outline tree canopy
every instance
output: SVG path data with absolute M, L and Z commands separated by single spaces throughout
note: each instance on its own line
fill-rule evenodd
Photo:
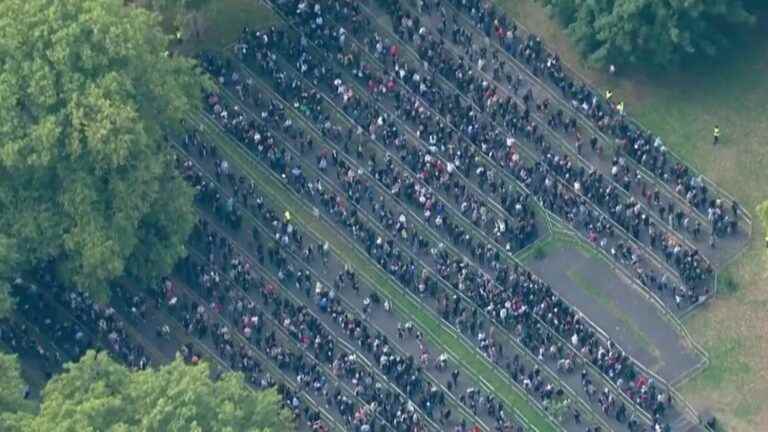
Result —
M 0 178 L 0 280 L 29 269 L 40 263 L 53 263 L 61 282 L 87 290 L 100 300 L 108 298 L 108 282 L 128 271 L 139 277 L 151 278 L 168 272 L 177 258 L 185 253 L 184 242 L 193 225 L 192 192 L 171 168 L 163 140 L 164 128 L 178 125 L 184 113 L 199 107 L 199 90 L 204 81 L 191 60 L 165 55 L 169 40 L 160 29 L 158 16 L 143 9 L 123 6 L 123 0 L 4 0 L 0 23 Z
M 565 27 L 577 46 L 590 61 L 596 63 L 640 63 L 667 67 L 676 65 L 684 58 L 692 56 L 713 56 L 724 48 L 739 27 L 753 23 L 755 19 L 740 0 L 543 0 Z
M 10 287 L 6 281 L 0 280 L 0 318 L 8 317 L 13 309 L 14 303 L 13 299 L 10 294 Z
M 274 389 L 256 392 L 247 387 L 240 373 L 227 373 L 215 381 L 211 379 L 211 368 L 204 362 L 195 366 L 185 364 L 180 358 L 158 369 L 131 371 L 115 362 L 107 354 L 89 351 L 76 363 L 66 364 L 64 373 L 51 379 L 44 389 L 39 413 L 33 414 L 23 412 L 2 414 L 0 425 L 10 432 L 25 432 L 46 431 L 67 432 L 98 431 L 195 432 L 284 431 L 293 429 L 291 413 L 280 407 L 280 397 Z
M 31 403 L 24 399 L 24 390 L 26 386 L 21 375 L 21 370 L 16 356 L 0 352 L 0 387 L 3 391 L 0 391 L 0 413 L 11 412 L 28 412 L 32 408 Z M 1 427 L 3 422 L 0 422 Z

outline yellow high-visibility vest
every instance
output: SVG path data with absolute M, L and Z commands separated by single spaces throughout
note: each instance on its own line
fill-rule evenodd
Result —
M 623 101 L 617 105 L 617 109 L 620 114 L 624 114 L 624 105 Z
M 605 94 L 605 98 L 608 100 L 610 100 L 612 98 L 613 94 L 614 93 L 609 90 L 607 90 Z
M 718 137 L 720 136 L 720 132 L 719 128 L 714 128 L 714 132 L 713 133 L 714 137 Z

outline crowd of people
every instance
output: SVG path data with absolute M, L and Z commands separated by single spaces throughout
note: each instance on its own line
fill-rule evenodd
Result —
M 446 354 L 430 358 L 428 344 L 410 322 L 400 327 L 401 333 L 391 326 L 389 334 L 369 328 L 367 321 L 372 309 L 392 311 L 388 301 L 382 302 L 377 293 L 369 288 L 361 289 L 368 292 L 362 300 L 362 308 L 358 316 L 341 300 L 343 292 L 360 294 L 361 286 L 353 269 L 344 267 L 329 283 L 315 280 L 309 270 L 301 269 L 310 265 L 329 266 L 327 252 L 313 253 L 312 249 L 325 250 L 322 244 L 305 240 L 299 229 L 270 209 L 259 199 L 246 199 L 244 194 L 239 194 L 236 204 L 251 208 L 272 232 L 254 235 L 255 262 L 272 265 L 279 282 L 261 281 L 261 293 L 268 292 L 271 298 L 283 298 L 278 303 L 281 307 L 278 322 L 286 316 L 307 316 L 306 328 L 290 327 L 299 331 L 295 336 L 297 340 L 310 343 L 315 347 L 327 347 L 330 343 L 324 343 L 323 328 L 305 305 L 291 305 L 287 299 L 278 295 L 276 286 L 281 284 L 295 287 L 295 291 L 304 295 L 322 316 L 328 314 L 331 318 L 330 323 L 338 327 L 375 365 L 431 418 L 447 424 L 451 419 L 452 409 L 444 405 L 445 395 L 436 382 L 423 376 L 422 370 L 442 371 L 442 375 L 449 375 Z M 510 430 L 501 405 L 480 389 L 468 387 L 458 380 L 459 371 L 455 368 L 445 384 L 448 390 L 460 393 L 457 398 L 473 412 L 486 416 L 505 430 Z M 217 272 L 231 275 L 233 281 L 255 280 L 247 275 L 247 258 L 236 254 L 234 245 L 223 239 L 205 223 L 200 227 L 208 233 L 207 248 L 226 251 L 222 262 L 235 263 L 233 268 Z M 236 208 L 229 210 L 219 192 L 192 169 L 192 165 L 184 163 L 183 168 L 192 182 L 198 186 L 204 201 L 215 208 L 218 215 L 232 227 L 249 231 L 230 215 Z M 419 347 L 418 354 L 409 354 L 399 349 L 393 339 L 416 338 Z M 209 272 L 199 272 L 204 275 L 197 279 L 210 281 L 221 279 L 208 276 Z M 469 430 L 467 424 L 458 424 L 456 430 Z M 271 241 L 271 246 L 263 247 L 262 240 Z M 187 143 L 197 143 L 195 138 L 186 140 Z M 325 360 L 332 361 L 334 356 L 327 355 Z M 340 265 L 332 259 L 336 269 Z M 239 183 L 236 179 L 229 184 Z M 302 331 L 312 332 L 309 336 Z
M 46 357 L 53 357 L 56 361 L 50 363 L 52 367 L 60 367 L 63 361 L 77 359 L 87 350 L 97 346 L 110 352 L 125 365 L 133 369 L 142 370 L 150 366 L 151 361 L 142 344 L 132 338 L 127 334 L 125 321 L 112 306 L 99 304 L 83 291 L 66 289 L 55 282 L 51 277 L 52 272 L 41 270 L 39 280 L 33 281 L 17 280 L 15 284 L 19 289 L 17 311 L 23 316 L 53 344 L 46 350 L 42 341 L 36 343 L 38 353 Z
M 630 197 L 623 200 L 618 188 L 600 173 L 587 171 L 566 154 L 557 155 L 545 142 L 544 158 L 531 164 L 523 162 L 515 134 L 488 126 L 493 122 L 482 122 L 482 114 L 465 105 L 446 103 L 445 91 L 433 90 L 434 81 L 419 75 L 418 71 L 408 73 L 404 80 L 397 79 L 398 74 L 393 72 L 373 73 L 374 65 L 358 54 L 359 59 L 349 60 L 352 76 L 362 76 L 361 82 L 368 82 L 374 98 L 391 97 L 395 112 L 402 113 L 411 111 L 421 113 L 414 129 L 427 131 L 422 136 L 440 143 L 436 150 L 447 147 L 445 159 L 470 173 L 477 156 L 476 146 L 493 160 L 501 159 L 514 176 L 533 191 L 533 195 L 548 208 L 581 230 L 587 237 L 610 251 L 618 260 L 625 256 L 627 264 L 643 283 L 662 292 L 667 288 L 667 298 L 689 299 L 693 304 L 699 300 L 699 295 L 709 294 L 707 283 L 698 293 L 695 289 L 702 280 L 708 281 L 713 268 L 697 250 L 688 248 L 673 232 L 653 219 L 638 201 Z M 363 129 L 375 128 L 378 123 L 395 121 L 387 118 L 387 113 L 375 112 L 377 106 L 364 100 L 367 95 L 352 90 L 352 86 L 343 82 L 331 65 L 316 64 L 303 40 L 290 42 L 279 31 L 262 37 L 260 32 L 238 45 L 238 51 L 258 60 L 258 64 L 266 65 L 287 89 L 296 89 L 299 83 L 271 61 L 275 51 L 298 57 L 299 71 L 306 69 L 305 75 L 314 76 L 314 80 L 336 89 L 339 94 L 340 105 L 351 115 L 373 109 L 360 123 Z M 637 242 L 643 241 L 677 270 L 685 284 L 670 284 L 670 278 L 663 276 L 664 270 L 642 262 L 643 249 Z M 403 60 L 385 60 L 397 45 L 385 40 L 370 44 L 372 52 L 387 56 L 381 60 L 390 63 L 402 75 L 409 65 Z M 322 42 L 332 51 L 345 52 L 339 44 L 334 49 L 335 31 L 346 34 L 342 28 L 317 28 L 317 34 L 309 33 L 311 41 L 331 32 Z M 458 118 L 460 134 L 452 136 L 444 132 L 453 130 L 439 116 L 431 114 L 425 99 L 444 111 L 444 118 Z M 676 215 L 671 218 L 695 232 L 702 229 L 669 203 L 661 210 Z M 528 106 L 507 112 L 507 123 L 514 123 L 519 116 L 526 117 L 530 111 Z M 543 142 L 543 136 L 536 123 L 532 122 L 524 129 L 533 134 L 534 142 Z M 332 12 L 349 11 L 337 20 L 353 21 L 354 4 L 348 8 L 335 7 Z M 483 92 L 488 83 L 474 85 L 475 91 L 483 95 L 491 94 L 491 100 L 500 100 L 493 91 Z M 619 241 L 613 238 L 613 222 L 629 234 Z M 496 169 L 492 166 L 483 169 L 479 175 L 493 175 Z M 439 67 L 451 63 L 440 57 Z M 424 41 L 429 32 L 423 31 L 418 33 Z M 332 19 L 319 20 L 329 27 Z M 509 103 L 497 103 L 493 106 L 509 106 Z M 370 86 L 371 82 L 388 84 Z M 404 85 L 393 87 L 395 81 Z M 348 51 L 356 54 L 355 46 Z M 409 84 L 415 91 L 408 93 Z M 306 19 L 313 24 L 318 20 Z M 437 138 L 429 133 L 434 130 Z M 472 76 L 470 69 L 465 75 Z
M 62 287 L 52 279 L 50 269 L 40 269 L 35 281 L 17 280 L 14 284 L 14 293 L 18 301 L 15 312 L 27 322 L 14 319 L 0 321 L 0 341 L 13 351 L 39 367 L 47 379 L 60 370 L 64 363 L 77 360 L 89 349 L 106 350 L 127 367 L 140 371 L 151 366 L 153 361 L 169 360 L 158 358 L 152 359 L 146 345 L 151 336 L 144 333 L 140 339 L 129 331 L 129 326 L 148 333 L 147 310 L 152 308 L 146 293 L 115 285 L 109 306 L 96 303 L 87 293 Z M 231 364 L 233 369 L 252 372 L 249 376 L 250 383 L 257 388 L 268 388 L 276 386 L 286 408 L 292 410 L 298 419 L 305 419 L 314 431 L 328 431 L 317 409 L 312 409 L 302 401 L 298 394 L 283 383 L 258 369 L 258 364 Z M 170 280 L 166 278 L 158 291 L 166 295 L 156 297 L 155 308 L 160 308 L 170 316 L 175 316 L 190 334 L 203 339 L 208 333 L 208 321 L 203 311 L 194 307 L 197 313 L 182 312 L 184 300 L 171 287 Z M 179 352 L 189 364 L 197 364 L 204 358 L 203 350 L 190 342 L 179 346 Z M 171 328 L 166 324 L 156 329 L 157 335 L 165 343 L 174 342 Z M 28 385 L 25 390 L 25 397 L 29 396 L 31 390 Z
M 225 364 L 229 368 L 243 373 L 248 384 L 257 389 L 276 388 L 283 401 L 283 407 L 292 411 L 297 421 L 305 421 L 308 428 L 316 432 L 328 431 L 328 421 L 324 419 L 318 406 L 310 405 L 302 393 L 325 376 L 316 364 L 301 356 L 276 334 L 273 327 L 268 327 L 259 313 L 254 312 L 250 303 L 228 303 L 228 293 L 222 289 L 226 284 L 226 275 L 215 270 L 209 270 L 193 258 L 187 258 L 180 266 L 180 278 L 165 277 L 151 293 L 161 311 L 172 317 L 181 325 L 185 333 L 208 345 Z M 341 413 L 354 409 L 352 401 L 340 392 L 328 395 L 329 406 L 337 406 Z M 193 364 L 203 360 L 202 350 L 188 342 L 181 347 L 181 353 Z M 284 379 L 281 373 L 295 374 L 297 378 L 293 381 Z M 221 314 L 228 314 L 232 322 L 226 322 L 216 319 Z M 173 331 L 166 325 L 156 330 L 160 334 Z M 223 310 L 225 304 L 230 310 Z M 235 316 L 244 321 L 236 321 Z M 244 332 L 238 334 L 240 327 Z
M 277 267 L 278 276 L 282 283 L 295 283 L 295 288 L 313 301 L 321 312 L 329 314 L 345 334 L 366 352 L 371 354 L 377 365 L 400 386 L 404 394 L 413 399 L 420 400 L 419 405 L 430 410 L 442 396 L 424 382 L 420 372 L 415 366 L 413 359 L 390 354 L 391 349 L 384 335 L 372 333 L 363 322 L 344 307 L 336 296 L 336 289 L 352 283 L 354 272 L 339 273 L 334 287 L 328 290 L 318 281 L 313 281 L 311 272 L 300 270 L 296 271 L 287 265 L 287 258 L 277 243 L 268 249 L 269 263 Z M 382 384 L 376 382 L 374 374 L 357 361 L 354 353 L 339 349 L 336 335 L 327 329 L 324 323 L 304 304 L 297 304 L 280 294 L 274 287 L 278 282 L 261 281 L 260 291 L 264 293 L 265 304 L 258 308 L 270 310 L 275 321 L 279 323 L 305 348 L 313 351 L 316 358 L 331 365 L 331 369 L 352 378 L 354 382 L 366 384 L 355 392 L 375 399 L 382 410 L 393 410 L 381 415 L 397 425 L 404 424 L 409 431 L 417 427 L 419 421 L 407 421 L 414 414 L 412 409 L 402 409 L 399 414 L 394 412 L 394 408 L 402 408 L 406 401 L 398 399 L 399 395 L 391 391 L 373 391 L 382 388 Z M 249 272 L 240 263 L 248 261 L 240 256 L 227 238 L 219 235 L 204 223 L 200 230 L 207 235 L 206 242 L 210 251 L 223 251 L 222 262 L 232 267 L 223 269 L 237 280 Z M 241 322 L 252 321 L 256 303 L 235 295 L 234 320 Z M 278 223 L 277 235 L 288 235 L 288 224 Z M 291 235 L 291 240 L 296 241 L 296 236 Z M 243 309 L 242 304 L 250 306 Z
M 410 243 L 421 246 L 420 249 L 429 249 L 429 244 L 418 240 L 419 236 L 414 232 L 410 232 L 406 235 L 397 235 L 385 240 L 372 228 L 368 226 L 364 217 L 355 215 L 355 209 L 339 205 L 340 199 L 334 194 L 333 185 L 322 187 L 311 187 L 314 181 L 303 169 L 298 169 L 302 174 L 289 182 L 299 191 L 306 193 L 315 200 L 333 216 L 340 219 L 343 225 L 348 227 L 353 235 L 364 242 L 365 247 L 381 266 L 391 272 L 407 286 L 413 287 L 421 294 L 437 292 L 437 281 L 429 278 L 424 279 L 413 260 L 409 261 L 402 256 L 398 238 L 408 239 L 405 246 L 411 247 Z M 208 96 L 211 111 L 222 125 L 245 144 L 252 149 L 280 175 L 289 174 L 299 166 L 298 162 L 289 164 L 275 163 L 274 155 L 293 155 L 287 147 L 281 148 L 285 141 L 279 140 L 278 136 L 281 125 L 285 124 L 284 117 L 275 115 L 274 102 L 268 103 L 269 113 L 265 112 L 257 117 L 272 119 L 272 132 L 262 128 L 258 133 L 259 137 L 269 136 L 269 145 L 251 141 L 257 120 L 247 116 L 245 109 L 227 105 L 220 96 Z M 486 286 L 496 286 L 493 281 L 472 272 L 477 270 L 471 266 L 469 271 L 458 268 L 455 272 L 450 263 L 446 263 L 442 272 L 460 275 L 462 279 L 469 281 L 478 281 L 471 292 L 479 293 L 485 299 L 493 297 L 497 291 L 483 292 Z M 611 353 L 594 351 L 594 356 L 606 364 L 616 364 L 616 370 L 620 370 L 625 363 L 616 360 L 618 350 L 614 346 Z M 656 389 L 652 384 L 642 389 L 638 387 L 638 400 L 646 401 L 646 406 L 653 406 L 648 400 L 656 401 L 655 394 Z M 467 325 L 460 325 L 473 335 L 480 327 L 480 319 L 475 309 L 473 322 L 466 318 Z M 488 352 L 490 357 L 496 359 L 495 350 L 503 345 L 495 342 L 489 344 L 487 340 L 481 340 L 480 345 Z M 606 411 L 615 409 L 618 418 L 622 418 L 626 408 L 621 408 L 620 404 L 607 402 L 610 398 L 606 397 Z M 364 206 L 374 209 L 379 207 L 383 197 L 371 193 L 361 194 L 369 197 L 371 204 Z M 501 316 L 511 319 L 506 325 L 511 328 L 515 327 L 511 321 L 513 314 L 503 305 L 512 301 L 500 301 Z M 221 63 L 209 58 L 207 64 L 211 67 L 224 67 Z M 335 163 L 331 163 L 322 168 L 331 171 L 339 168 Z M 516 298 L 520 293 L 505 291 L 509 294 L 509 299 Z M 594 386 L 591 381 L 585 381 L 584 384 L 594 391 Z M 486 307 L 495 318 L 494 308 L 486 303 Z M 564 328 L 562 333 L 573 335 L 573 330 Z M 509 362 L 509 369 L 515 369 L 520 365 Z M 239 80 L 233 80 L 231 84 L 235 87 L 240 85 Z M 391 217 L 380 221 L 386 226 L 388 220 L 397 219 Z M 542 305 L 547 305 L 546 294 L 543 299 L 532 299 L 541 300 Z M 360 201 L 350 197 L 349 201 L 359 205 Z M 383 211 L 376 214 L 393 214 L 393 211 Z M 517 375 L 522 383 L 528 379 L 523 376 Z M 231 184 L 244 183 L 233 178 Z M 561 357 L 563 364 L 573 361 Z M 552 321 L 557 321 L 562 316 L 552 316 Z M 553 302 L 555 311 L 561 303 Z M 388 230 L 400 234 L 402 229 Z M 400 222 L 403 230 L 407 228 L 407 224 Z M 246 202 L 254 202 L 251 198 L 242 200 Z M 315 196 L 313 191 L 320 191 L 319 196 Z M 225 163 L 220 160 L 216 166 L 220 166 Z M 292 156 L 283 158 L 283 160 L 296 158 Z M 502 289 L 497 289 L 501 294 L 506 292 Z M 342 164 L 341 170 L 349 168 Z M 285 247 L 289 243 L 280 241 Z M 533 311 L 536 305 L 534 304 L 529 311 Z M 457 321 L 462 324 L 464 317 Z M 346 175 L 337 175 L 338 179 Z M 575 317 L 570 311 L 571 315 L 571 320 Z M 310 147 L 305 144 L 304 149 Z M 267 121 L 265 128 L 269 126 Z M 502 280 L 507 278 L 503 275 Z M 552 295 L 551 289 L 548 294 Z M 593 334 L 586 337 L 591 338 Z

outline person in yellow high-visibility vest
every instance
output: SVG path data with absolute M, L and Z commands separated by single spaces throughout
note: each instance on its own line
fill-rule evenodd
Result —
M 716 125 L 714 128 L 713 133 L 713 145 L 717 145 L 719 142 L 720 135 L 720 131 L 719 126 Z
M 608 101 L 610 101 L 613 95 L 613 92 L 609 90 L 608 89 L 605 93 L 605 99 Z

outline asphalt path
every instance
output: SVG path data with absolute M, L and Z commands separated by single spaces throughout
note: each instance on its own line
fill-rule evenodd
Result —
M 584 313 L 613 340 L 621 346 L 636 360 L 671 384 L 675 383 L 692 369 L 702 364 L 703 358 L 675 328 L 656 306 L 648 301 L 645 295 L 631 285 L 635 282 L 612 270 L 600 257 L 588 253 L 578 247 L 559 243 L 542 259 L 527 259 L 526 263 L 549 283 L 570 303 Z

